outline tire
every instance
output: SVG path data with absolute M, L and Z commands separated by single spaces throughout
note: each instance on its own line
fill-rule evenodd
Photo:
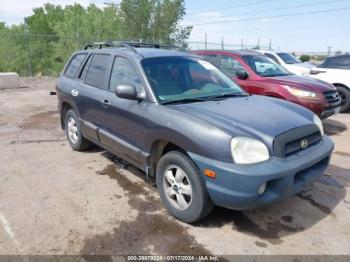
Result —
M 165 206 L 171 215 L 184 222 L 188 223 L 192 223 L 202 219 L 210 213 L 214 206 L 208 194 L 204 179 L 200 173 L 200 170 L 188 156 L 178 151 L 172 151 L 165 154 L 158 163 L 156 177 L 157 187 L 162 201 Z M 171 177 L 170 180 L 174 183 L 170 183 L 169 178 Z M 186 204 L 182 201 L 185 200 Z
M 84 137 L 82 133 L 80 123 L 78 118 L 76 114 L 73 110 L 68 110 L 65 117 L 65 131 L 67 139 L 69 143 L 73 150 L 78 151 L 83 151 L 89 148 L 91 144 L 91 142 L 85 138 Z
M 337 89 L 339 93 L 342 98 L 341 108 L 340 112 L 343 113 L 349 110 L 350 108 L 350 90 L 344 87 L 340 86 L 336 86 Z

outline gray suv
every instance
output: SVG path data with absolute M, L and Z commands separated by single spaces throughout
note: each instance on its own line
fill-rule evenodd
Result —
M 74 53 L 65 67 L 57 83 L 58 102 L 62 127 L 72 148 L 79 151 L 87 149 L 91 143 L 98 145 L 145 171 L 146 176 L 155 177 L 162 201 L 171 214 L 180 220 L 190 223 L 198 220 L 209 214 L 214 205 L 240 210 L 253 208 L 281 200 L 295 194 L 321 176 L 329 162 L 334 143 L 323 133 L 322 122 L 314 113 L 298 105 L 278 99 L 259 96 L 250 96 L 216 67 L 195 55 L 161 48 L 157 45 L 120 42 L 106 42 L 88 45 L 85 49 Z

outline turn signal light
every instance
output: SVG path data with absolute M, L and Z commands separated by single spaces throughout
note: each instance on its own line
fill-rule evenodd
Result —
M 209 177 L 213 179 L 217 178 L 216 177 L 216 173 L 214 171 L 207 169 L 205 169 L 204 172 L 205 176 Z

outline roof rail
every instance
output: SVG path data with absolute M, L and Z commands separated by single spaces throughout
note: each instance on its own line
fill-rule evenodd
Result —
M 136 53 L 138 52 L 134 49 L 137 48 L 143 48 L 141 47 L 150 48 L 161 48 L 162 46 L 158 44 L 148 43 L 137 42 L 117 41 L 106 41 L 104 42 L 100 42 L 88 43 L 84 48 L 84 50 L 86 50 L 90 48 L 97 48 L 101 49 L 104 47 L 124 47 Z M 169 48 L 169 46 L 164 46 L 164 48 Z

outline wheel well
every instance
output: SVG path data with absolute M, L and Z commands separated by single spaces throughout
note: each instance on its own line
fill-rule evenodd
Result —
M 66 114 L 68 110 L 72 109 L 72 107 L 69 103 L 65 102 L 63 102 L 61 108 L 61 126 L 63 130 L 65 127 L 65 120 Z
M 350 91 L 350 88 L 347 86 L 343 84 L 339 83 L 334 83 L 333 86 L 346 88 L 347 89 Z
M 154 142 L 151 148 L 151 152 L 149 160 L 149 175 L 151 176 L 155 176 L 156 174 L 156 168 L 159 161 L 162 156 L 167 153 L 171 151 L 178 151 L 188 156 L 188 155 L 185 150 L 175 144 L 165 140 L 159 140 L 155 142 Z

